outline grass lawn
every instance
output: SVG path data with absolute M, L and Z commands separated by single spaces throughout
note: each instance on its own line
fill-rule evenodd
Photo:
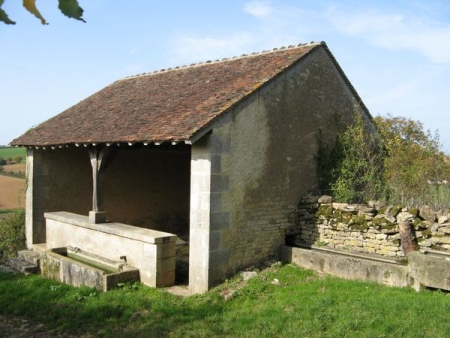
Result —
M 450 298 L 445 293 L 428 291 L 417 293 L 411 289 L 391 288 L 374 284 L 344 280 L 327 276 L 320 276 L 311 271 L 300 269 L 292 265 L 284 265 L 265 270 L 244 285 L 239 276 L 204 294 L 183 298 L 169 294 L 164 291 L 134 284 L 103 294 L 88 288 L 75 288 L 44 279 L 39 276 L 25 276 L 0 273 L 0 314 L 6 316 L 21 316 L 44 323 L 47 328 L 59 328 L 66 334 L 89 334 L 96 337 L 401 337 L 447 337 L 450 331 L 449 313 L 450 309 Z M 226 301 L 221 294 L 234 290 L 233 296 Z

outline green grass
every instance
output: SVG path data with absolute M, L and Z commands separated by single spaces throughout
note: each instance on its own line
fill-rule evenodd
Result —
M 241 288 L 237 286 L 243 283 L 239 278 L 235 278 L 203 295 L 180 298 L 160 290 L 142 286 L 128 285 L 121 289 L 103 293 L 85 288 L 75 288 L 44 279 L 39 276 L 25 276 L 0 273 L 0 315 L 22 316 L 42 322 L 48 329 L 59 328 L 66 334 L 91 334 L 96 337 L 400 337 L 446 337 L 450 331 L 448 316 L 450 309 L 450 299 L 445 293 L 426 291 L 417 293 L 411 289 L 391 288 L 369 283 L 342 280 L 337 278 L 317 276 L 313 271 L 299 269 L 291 264 L 264 271 Z M 221 292 L 228 289 L 236 291 L 230 300 L 223 300 Z M 279 285 L 272 284 L 275 278 L 279 280 Z
M 10 147 L 5 148 L 1 147 L 0 148 L 0 157 L 4 159 L 8 158 L 9 157 L 13 158 L 15 156 L 22 156 L 22 158 L 26 158 L 26 148 Z
M 2 215 L 6 215 L 8 214 L 21 212 L 24 209 L 18 208 L 16 209 L 1 209 L 0 212 L 0 216 Z

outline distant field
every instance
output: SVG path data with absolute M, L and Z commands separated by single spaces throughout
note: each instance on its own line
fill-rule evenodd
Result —
M 4 172 L 23 173 L 25 173 L 26 169 L 26 164 L 24 163 L 21 163 L 17 164 L 12 164 L 4 165 L 3 168 Z
M 0 210 L 21 208 L 25 208 L 25 195 L 24 191 L 25 187 L 25 180 L 23 179 L 16 178 L 5 176 L 0 175 Z
M 4 158 L 5 159 L 9 157 L 20 156 L 22 156 L 25 160 L 26 156 L 26 148 L 9 147 L 7 148 L 0 148 L 0 157 Z

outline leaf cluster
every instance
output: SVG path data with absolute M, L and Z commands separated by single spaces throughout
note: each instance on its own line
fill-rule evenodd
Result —
M 426 204 L 438 207 L 447 206 L 450 201 L 450 188 L 447 183 L 450 178 L 450 160 L 441 150 L 438 132 L 432 133 L 428 130 L 424 130 L 421 122 L 402 117 L 394 117 L 390 115 L 386 117 L 379 116 L 373 119 L 376 127 L 371 123 L 366 123 L 356 108 L 351 122 L 346 123 L 338 118 L 338 132 L 335 140 L 326 142 L 323 132 L 318 133 L 318 146 L 317 163 L 318 175 L 322 192 L 328 192 L 333 195 L 335 199 L 341 202 L 357 203 L 366 202 L 371 199 L 383 199 L 390 203 L 410 206 L 414 205 L 418 206 Z
M 357 106 L 355 109 L 351 122 L 345 122 L 338 118 L 337 122 L 339 130 L 334 144 L 331 146 L 323 140 L 323 133 L 319 132 L 318 143 L 318 153 L 317 157 L 318 165 L 318 175 L 321 179 L 321 189 L 330 191 L 336 200 L 352 203 L 361 203 L 373 198 L 380 198 L 383 193 L 384 188 L 383 183 L 383 172 L 384 166 L 385 150 L 375 130 L 370 130 L 370 125 L 365 122 Z
M 385 176 L 386 184 L 390 190 L 390 200 L 394 203 L 400 203 L 405 205 L 436 204 L 445 204 L 449 201 L 430 200 L 429 196 L 431 188 L 444 182 L 450 178 L 450 164 L 445 154 L 442 152 L 438 132 L 432 133 L 428 130 L 424 130 L 423 124 L 419 121 L 415 121 L 404 117 L 395 117 L 388 115 L 384 117 L 379 116 L 374 119 L 386 148 L 387 152 L 385 163 Z
M 18 210 L 20 211 L 8 213 L 6 216 L 1 216 L 0 221 L 0 251 L 2 254 L 2 258 L 9 258 L 15 256 L 19 250 L 25 249 L 25 214 L 24 210 Z
M 58 0 L 58 7 L 62 13 L 69 18 L 73 18 L 77 20 L 85 22 L 85 21 L 82 17 L 84 11 L 79 5 L 77 0 Z M 40 20 L 43 25 L 49 24 L 48 23 L 41 14 L 36 5 L 36 0 L 23 0 L 23 7 Z M 4 0 L 0 0 L 0 20 L 6 24 L 10 25 L 14 25 L 16 22 L 10 19 L 7 14 L 2 8 Z

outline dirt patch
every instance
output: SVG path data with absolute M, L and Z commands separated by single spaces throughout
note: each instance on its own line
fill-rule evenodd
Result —
M 0 175 L 0 209 L 6 209 L 25 208 L 25 180 L 23 179 L 16 178 Z

